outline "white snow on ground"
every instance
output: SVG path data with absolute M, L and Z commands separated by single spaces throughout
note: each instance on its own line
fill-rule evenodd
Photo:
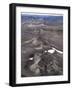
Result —
M 53 54 L 56 50 L 59 54 L 63 54 L 63 52 L 59 50 L 55 49 L 57 48 L 51 48 L 53 49 L 46 50 L 43 52 L 48 53 L 46 52 Z M 33 57 L 32 57 L 30 58 L 29 59 L 29 60 L 33 60 Z
M 52 49 L 58 52 L 58 53 L 63 54 L 63 52 L 59 50 L 58 50 L 55 48 Z
M 47 53 L 46 49 L 44 52 Z
M 54 54 L 55 50 L 51 49 L 47 51 L 52 54 L 53 52 Z
M 32 58 L 29 58 L 29 60 L 33 60 L 33 56 Z
M 54 53 L 56 51 L 61 54 L 63 54 L 63 52 L 59 50 L 55 49 L 57 48 L 53 48 L 47 51 L 50 53 Z

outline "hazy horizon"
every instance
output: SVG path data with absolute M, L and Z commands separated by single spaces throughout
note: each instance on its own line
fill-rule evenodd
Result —
M 31 15 L 27 14 L 21 14 L 21 23 L 24 23 L 35 22 L 35 21 L 38 22 L 45 24 L 54 25 L 62 25 L 63 23 L 63 16 L 59 16 L 55 15 L 57 16 L 53 15 L 55 16 L 51 15 L 35 15 L 31 14 L 33 15 L 29 14 Z

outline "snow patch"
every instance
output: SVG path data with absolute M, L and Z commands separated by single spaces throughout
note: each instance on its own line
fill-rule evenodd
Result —
M 33 56 L 32 58 L 29 58 L 29 60 L 33 60 Z

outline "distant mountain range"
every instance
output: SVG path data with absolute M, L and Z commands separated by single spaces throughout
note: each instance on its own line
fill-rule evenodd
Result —
M 43 23 L 42 24 L 55 25 L 63 25 L 63 16 L 56 16 L 42 15 L 28 15 L 24 14 L 26 15 L 22 14 L 21 17 L 21 23 L 26 24 L 32 23 L 36 24 L 34 23 L 38 24 L 41 23 L 39 24 Z

